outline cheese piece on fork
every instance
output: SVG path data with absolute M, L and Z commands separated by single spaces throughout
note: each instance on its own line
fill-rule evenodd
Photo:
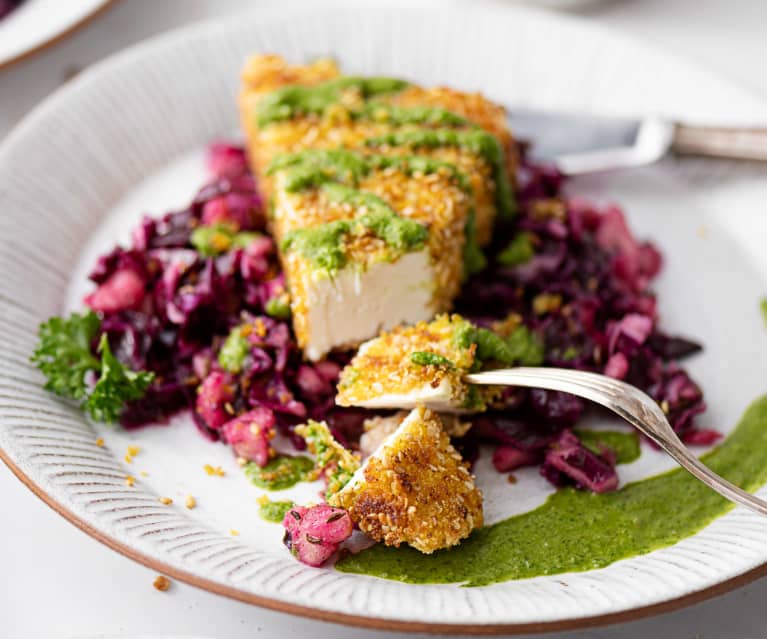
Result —
M 527 329 L 518 315 L 512 314 L 488 328 L 477 326 L 458 315 L 442 314 L 431 322 L 419 322 L 410 326 L 400 326 L 362 344 L 350 363 L 341 371 L 335 403 L 344 406 L 356 406 L 374 409 L 388 408 L 409 409 L 422 404 L 441 413 L 465 414 L 484 411 L 500 397 L 501 389 L 496 386 L 477 386 L 464 382 L 465 374 L 487 369 L 516 365 L 539 365 L 543 358 L 543 347 L 537 335 Z
M 429 323 L 421 322 L 411 326 L 400 326 L 361 345 L 357 354 L 343 370 L 339 379 L 336 403 L 342 406 L 356 406 L 373 409 L 390 408 L 410 409 L 422 404 L 436 411 L 450 413 L 476 412 L 485 408 L 483 390 L 463 382 L 464 375 L 473 370 L 478 363 L 476 355 L 477 346 L 472 337 L 475 329 L 471 323 L 457 315 L 451 316 L 444 314 Z

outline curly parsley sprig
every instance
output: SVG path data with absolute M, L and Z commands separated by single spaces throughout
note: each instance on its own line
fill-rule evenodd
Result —
M 143 371 L 132 371 L 124 365 L 112 354 L 106 333 L 101 335 L 96 354 L 92 351 L 91 345 L 100 331 L 100 319 L 92 311 L 82 315 L 74 313 L 67 318 L 53 317 L 39 326 L 39 341 L 31 360 L 47 378 L 45 389 L 64 397 L 76 399 L 94 420 L 112 422 L 117 420 L 126 401 L 142 398 L 154 377 L 154 373 Z M 91 374 L 97 377 L 95 384 L 88 383 Z

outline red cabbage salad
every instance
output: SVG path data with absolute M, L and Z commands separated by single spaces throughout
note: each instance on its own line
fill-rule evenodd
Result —
M 32 359 L 46 377 L 46 389 L 78 402 L 91 418 L 132 428 L 166 422 L 172 415 L 188 410 L 202 436 L 229 445 L 237 457 L 263 468 L 274 456 L 270 441 L 278 431 L 300 451 L 307 445 L 294 429 L 310 420 L 325 420 L 337 442 L 356 450 L 364 421 L 376 412 L 335 406 L 336 379 L 352 353 L 335 353 L 319 363 L 305 362 L 292 334 L 289 299 L 274 243 L 266 230 L 266 213 L 241 147 L 218 142 L 210 147 L 206 158 L 210 177 L 186 208 L 142 221 L 133 231 L 129 247 L 118 246 L 98 259 L 89 276 L 95 288 L 84 300 L 87 311 L 50 319 L 41 325 L 39 345 Z M 697 426 L 696 419 L 706 408 L 701 389 L 678 362 L 702 347 L 692 341 L 666 334 L 659 328 L 656 298 L 650 285 L 662 268 L 662 256 L 652 244 L 636 240 L 617 206 L 597 207 L 585 201 L 565 197 L 560 173 L 523 159 L 517 178 L 520 214 L 511 220 L 499 219 L 486 254 L 487 266 L 466 282 L 454 310 L 482 326 L 516 312 L 541 345 L 535 363 L 603 373 L 638 386 L 658 402 L 681 439 L 690 444 L 712 444 L 720 433 Z M 505 389 L 502 408 L 471 417 L 473 428 L 452 442 L 469 462 L 477 459 L 481 444 L 491 444 L 493 466 L 503 474 L 524 466 L 536 466 L 551 484 L 601 492 L 618 487 L 614 450 L 586 445 L 575 427 L 586 407 L 584 401 L 566 393 L 535 389 Z M 313 565 L 321 564 L 351 532 L 351 523 L 344 511 L 324 505 L 309 517 L 297 510 L 296 527 L 318 521 L 338 535 L 307 550 Z

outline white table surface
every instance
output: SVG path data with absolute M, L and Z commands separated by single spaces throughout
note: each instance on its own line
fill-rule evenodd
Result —
M 4 514 L 0 526 L 0 633 L 2 639 L 99 637 L 172 636 L 237 639 L 248 637 L 400 637 L 404 635 L 366 631 L 310 621 L 242 604 L 176 582 L 166 594 L 152 588 L 155 573 L 117 554 L 82 533 L 39 501 L 0 463 L 0 492 Z M 767 93 L 767 3 L 763 0 L 612 0 L 566 3 L 572 12 L 658 44 L 716 69 L 756 91 Z M 78 69 L 156 33 L 202 18 L 227 14 L 259 4 L 258 0 L 118 0 L 115 7 L 59 45 L 0 73 L 0 140 L 25 113 Z M 562 639 L 614 637 L 644 639 L 648 637 L 760 639 L 765 636 L 762 623 L 767 595 L 767 578 L 727 595 L 680 611 L 619 626 L 546 636 Z

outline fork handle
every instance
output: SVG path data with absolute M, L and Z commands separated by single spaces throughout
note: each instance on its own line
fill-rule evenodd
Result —
M 682 124 L 675 124 L 672 149 L 679 154 L 692 155 L 698 155 L 723 158 L 747 160 L 767 161 L 767 128 L 707 127 Z

